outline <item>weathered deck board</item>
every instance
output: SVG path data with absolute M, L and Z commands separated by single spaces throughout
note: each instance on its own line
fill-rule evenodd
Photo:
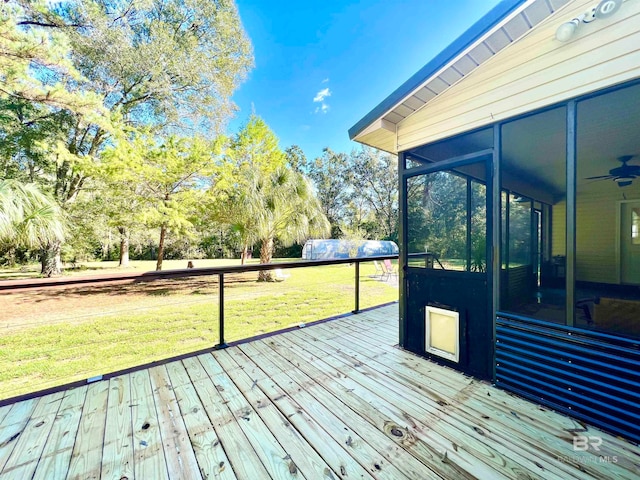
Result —
M 109 386 L 109 382 L 97 382 L 88 386 L 79 424 L 75 435 L 75 441 L 67 474 L 67 478 L 75 480 L 99 479 L 101 472 L 104 434 L 106 423 L 107 403 Z
M 376 418 L 379 412 L 365 401 L 354 395 L 352 389 L 337 387 L 331 390 L 337 400 L 331 403 L 327 401 L 326 406 L 331 407 L 333 412 L 338 412 L 341 418 L 348 422 L 349 426 L 359 432 L 362 437 L 371 432 L 371 428 L 361 426 L 369 419 L 366 414 L 370 413 Z M 412 474 L 412 468 L 420 470 L 420 474 L 411 478 L 441 478 L 424 467 L 425 463 L 417 462 L 411 461 L 411 455 L 402 455 L 402 469 L 407 473 Z M 393 435 L 387 436 L 395 441 L 387 444 L 387 450 L 394 450 L 399 443 L 403 452 L 406 446 L 411 450 L 420 449 L 411 441 L 407 441 L 407 436 L 402 432 L 398 431 L 398 437 Z M 388 434 L 395 425 L 385 417 L 373 428 L 378 427 L 378 436 Z M 232 356 L 242 363 L 246 362 L 247 370 L 251 369 L 250 365 L 257 360 L 260 365 L 264 365 L 264 355 L 260 354 L 251 357 L 251 361 L 247 358 L 241 358 L 237 353 Z M 306 360 L 300 363 L 300 369 L 306 372 L 311 371 L 312 376 L 316 371 L 318 380 L 326 377 Z M 251 378 L 256 378 L 255 382 L 259 385 L 261 381 L 268 380 L 267 376 L 260 377 L 260 373 L 251 374 Z M 427 460 L 436 460 L 429 454 L 422 457 Z M 363 418 L 358 415 L 364 411 Z M 294 368 L 287 371 L 295 371 Z M 354 421 L 354 417 L 360 419 Z
M 335 442 L 347 446 L 346 450 L 354 460 L 376 478 L 396 479 L 409 478 L 387 461 L 384 457 L 369 444 L 373 439 L 362 437 L 340 417 L 338 411 L 334 414 L 324 403 L 323 394 L 319 388 L 314 388 L 317 384 L 308 381 L 296 382 L 294 369 L 286 373 L 275 370 L 264 370 L 269 374 L 270 378 L 312 418 L 316 421 Z
M 351 478 L 368 479 L 374 478 L 357 462 L 350 456 L 341 443 L 331 441 L 329 436 L 322 426 L 307 414 L 303 408 L 271 379 L 267 376 L 260 384 L 261 389 L 285 416 L 288 422 L 296 428 L 306 440 L 323 458 L 340 478 L 347 476 Z M 262 369 L 267 363 L 266 358 L 261 358 L 259 364 Z M 332 478 L 330 471 L 322 472 L 326 478 Z
M 37 465 L 33 480 L 48 480 L 57 476 L 64 478 L 67 474 L 76 438 L 73 432 L 77 432 L 81 418 L 83 407 L 87 393 L 87 386 L 66 391 L 55 419 L 46 445 Z
M 5 417 L 9 412 L 11 410 L 12 406 L 10 403 L 9 405 L 5 405 L 1 407 L 0 408 L 0 425 L 1 425 Z
M 430 430 L 428 437 L 431 443 L 446 449 L 448 456 L 454 455 L 447 447 L 456 443 L 463 434 L 467 440 L 464 447 L 459 446 L 455 454 L 470 454 L 466 459 L 474 473 L 479 468 L 472 457 L 476 457 L 481 463 L 494 464 L 496 469 L 512 469 L 503 473 L 507 478 L 516 477 L 523 467 L 533 471 L 541 470 L 530 458 L 530 452 L 519 453 L 518 446 L 510 443 L 503 444 L 487 424 L 489 417 L 485 411 L 463 416 L 450 414 L 452 408 L 461 408 L 458 402 L 467 401 L 461 397 L 443 395 L 439 387 L 436 393 L 423 390 L 414 390 L 409 382 L 398 382 L 398 375 L 387 375 L 388 371 L 376 370 L 372 365 L 376 362 L 346 357 L 342 358 L 347 347 L 343 347 L 340 355 L 327 353 L 333 348 L 327 344 L 315 351 L 319 358 L 330 358 L 332 366 L 323 366 L 322 371 L 333 367 L 337 371 L 354 379 L 361 387 L 368 388 L 373 400 L 380 404 L 381 400 L 372 394 L 376 391 L 386 399 L 395 394 L 406 401 L 407 411 L 400 416 L 413 418 L 413 424 L 404 427 L 418 429 L 413 433 L 419 438 L 423 430 Z M 569 473 L 556 468 L 555 462 L 548 462 L 545 474 L 546 478 L 570 478 Z M 297 342 L 290 337 L 293 342 L 311 351 L 317 347 L 312 340 L 301 338 Z M 392 404 L 399 405 L 397 400 Z
M 229 458 L 230 464 L 238 478 L 269 478 L 267 471 L 231 412 L 220 396 L 217 388 L 202 367 L 197 358 L 191 358 L 183 361 L 189 375 L 202 402 L 204 409 L 209 417 L 226 453 Z
M 413 436 L 427 446 L 432 457 L 442 459 L 447 458 L 447 462 L 440 462 L 438 473 L 445 478 L 469 478 L 491 475 L 495 478 L 511 478 L 500 469 L 506 463 L 506 468 L 517 469 L 509 464 L 509 460 L 501 457 L 492 452 L 485 452 L 485 448 L 470 436 L 465 447 L 453 448 L 450 439 L 454 435 L 448 435 L 436 416 L 412 404 L 413 399 L 408 397 L 402 386 L 394 389 L 388 385 L 394 381 L 389 378 L 372 378 L 373 372 L 357 362 L 358 369 L 333 357 L 324 357 L 324 361 L 317 357 L 318 362 L 326 362 L 321 370 L 330 370 L 336 376 L 342 376 L 356 381 L 350 384 L 356 394 L 389 418 L 400 430 L 408 430 Z M 476 459 L 473 455 L 473 451 L 481 451 L 482 459 Z M 278 340 L 274 339 L 269 345 L 276 348 Z M 283 354 L 291 346 L 281 346 Z M 492 469 L 487 463 L 495 463 L 497 467 Z M 364 368 L 364 372 L 358 371 Z M 323 355 L 322 351 L 317 354 Z
M 196 457 L 202 477 L 207 479 L 212 478 L 226 480 L 233 480 L 237 478 L 231 466 L 230 462 L 196 391 L 192 384 L 181 382 L 184 378 L 188 376 L 181 362 L 176 362 L 168 369 L 180 411 L 189 435 L 190 441 Z
M 566 454 L 566 443 L 572 444 L 572 432 L 575 428 L 580 434 L 585 425 L 567 417 L 562 417 L 547 409 L 538 406 L 533 409 L 531 403 L 500 390 L 495 389 L 483 382 L 476 382 L 461 376 L 448 375 L 446 369 L 432 369 L 430 365 L 399 349 L 387 349 L 379 339 L 382 335 L 379 328 L 375 330 L 376 339 L 371 331 L 349 332 L 348 342 L 340 336 L 346 322 L 327 334 L 325 342 L 344 353 L 348 351 L 355 358 L 364 359 L 368 365 L 386 374 L 401 378 L 403 384 L 408 385 L 422 393 L 431 388 L 452 398 L 456 398 L 456 392 L 465 392 L 465 401 L 451 406 L 459 410 L 463 416 L 471 421 L 479 415 L 486 417 L 486 424 L 498 423 L 494 431 L 503 438 L 502 443 L 515 452 L 521 445 L 513 440 L 520 440 L 525 447 L 524 455 L 536 458 L 546 453 L 553 460 Z M 625 471 L 640 463 L 637 449 L 630 450 L 631 445 L 620 438 L 598 431 L 604 442 L 599 454 L 603 456 L 618 456 L 618 462 L 610 466 L 610 470 L 621 478 L 635 478 Z M 571 462 L 574 469 L 579 467 L 597 478 L 601 475 L 601 468 L 591 468 L 600 459 L 589 452 L 572 452 L 571 457 L 559 465 L 566 467 L 564 475 L 570 474 Z M 372 345 L 382 346 L 384 354 L 380 356 Z M 313 335 L 322 335 L 322 331 L 318 328 Z M 474 384 L 473 389 L 466 386 Z
M 245 397 L 252 405 L 257 413 L 285 449 L 293 465 L 290 469 L 296 469 L 302 472 L 307 479 L 331 478 L 326 477 L 326 473 L 331 471 L 329 466 L 323 459 L 307 442 L 270 400 L 257 386 L 257 381 L 255 373 L 258 369 L 255 365 L 249 362 L 246 369 L 242 368 L 235 361 L 233 355 L 228 351 L 215 352 L 214 356 Z M 239 349 L 233 349 L 234 354 L 239 354 Z M 337 475 L 336 471 L 331 474 Z
M 20 480 L 33 477 L 38 461 L 41 456 L 50 433 L 63 396 L 62 392 L 40 398 L 29 421 L 20 435 L 12 452 L 3 469 L 2 478 L 8 480 Z
M 249 402 L 212 355 L 201 355 L 198 359 L 207 373 L 214 383 L 223 401 L 233 414 L 236 421 L 253 447 L 256 453 L 272 478 L 284 479 L 306 478 L 291 461 L 291 457 L 280 444 Z
M 164 447 L 169 478 L 188 478 L 192 480 L 199 480 L 201 477 L 194 451 L 191 447 L 185 424 L 180 414 L 179 406 L 166 369 L 163 365 L 149 369 L 158 418 L 158 424 Z
M 24 430 L 30 419 L 38 402 L 38 399 L 31 399 L 12 405 L 10 410 L 6 414 L 0 427 L 0 472 L 2 472 L 15 447 L 20 436 Z
M 491 398 L 501 397 L 500 393 L 482 401 L 476 405 L 472 399 L 475 395 L 476 385 L 482 384 L 467 378 L 456 390 L 444 383 L 433 383 L 433 376 L 423 375 L 418 371 L 406 368 L 395 369 L 386 367 L 388 363 L 393 365 L 398 362 L 387 362 L 385 356 L 374 353 L 379 351 L 374 348 L 365 349 L 354 337 L 350 338 L 348 343 L 339 338 L 334 338 L 323 341 L 325 352 L 327 348 L 344 361 L 366 362 L 367 367 L 373 369 L 378 374 L 401 380 L 401 384 L 408 387 L 416 393 L 423 395 L 425 399 L 430 399 L 437 403 L 443 403 L 442 408 L 458 408 L 465 417 L 472 421 L 480 416 L 484 416 L 493 406 Z M 506 423 L 518 422 L 510 409 L 510 416 L 504 417 Z M 541 438 L 533 438 L 537 441 L 548 440 Z M 457 421 L 454 415 L 451 420 Z M 429 392 L 430 387 L 435 392 Z M 389 352 L 390 356 L 396 352 Z M 502 430 L 506 425 L 501 425 Z M 437 395 L 433 395 L 437 391 Z
M 133 435 L 134 469 L 134 478 L 150 478 L 161 480 L 169 478 L 157 413 L 148 370 L 134 372 L 130 374 L 131 390 L 131 399 Z
M 324 427 L 337 442 L 346 444 L 353 457 L 378 478 L 442 478 L 435 474 L 431 474 L 424 466 L 399 446 L 389 443 L 388 438 L 384 433 L 365 421 L 345 404 L 341 402 L 300 370 L 296 368 L 283 372 L 269 372 L 272 378 L 313 417 L 322 421 Z
M 101 474 L 101 480 L 116 480 L 133 477 L 133 433 L 131 419 L 131 396 L 130 375 L 123 375 L 109 380 L 109 391 Z
M 491 421 L 501 423 L 496 432 L 508 434 L 505 440 L 508 445 L 513 445 L 514 433 L 528 443 L 532 443 L 536 454 L 540 454 L 539 447 L 557 445 L 560 450 L 550 452 L 555 459 L 563 451 L 567 442 L 572 443 L 572 432 L 576 431 L 581 432 L 585 425 L 569 417 L 562 417 L 543 407 L 530 408 L 532 403 L 503 391 L 498 390 L 483 382 L 477 382 L 462 376 L 448 374 L 447 369 L 432 369 L 429 363 L 425 362 L 410 354 L 399 349 L 387 349 L 383 339 L 385 335 L 382 328 L 371 329 L 347 330 L 349 337 L 348 341 L 334 336 L 345 332 L 344 328 L 354 328 L 346 322 L 336 326 L 335 331 L 330 333 L 331 344 L 340 348 L 343 353 L 349 348 L 354 358 L 366 358 L 367 364 L 392 375 L 402 377 L 403 382 L 424 391 L 432 388 L 452 398 L 456 396 L 457 392 L 464 391 L 469 398 L 464 404 L 475 414 L 485 414 L 487 408 L 492 409 Z M 607 433 L 599 432 L 604 441 L 600 454 L 604 456 L 619 456 L 617 467 L 622 465 L 626 468 L 633 463 L 640 463 L 637 449 L 632 451 L 628 442 Z M 581 465 L 593 463 L 588 454 L 575 454 L 587 458 Z M 384 350 L 384 355 L 376 354 L 377 350 L 371 346 L 378 346 Z M 320 329 L 314 335 L 321 334 Z M 387 335 L 387 341 L 393 340 Z M 474 388 L 468 388 L 472 383 Z
M 617 463 L 602 462 L 590 452 L 573 452 L 572 436 L 585 425 L 397 348 L 397 306 L 390 306 L 215 352 L 193 357 L 0 408 L 0 478 L 69 479 L 285 479 L 289 480 L 408 479 L 630 479 L 640 478 L 640 448 L 587 425 L 589 435 L 602 436 L 602 455 L 616 456 Z

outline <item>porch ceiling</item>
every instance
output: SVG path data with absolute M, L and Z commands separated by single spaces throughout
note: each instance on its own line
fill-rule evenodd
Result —
M 579 192 L 588 186 L 589 191 L 619 195 L 627 191 L 640 189 L 640 179 L 636 180 L 632 186 L 621 188 L 611 179 L 589 181 L 588 177 L 607 175 L 610 170 L 621 165 L 617 158 L 626 155 L 640 155 L 640 85 L 636 85 L 578 103 L 577 134 L 577 157 L 578 161 L 577 188 Z M 563 107 L 508 123 L 503 131 L 504 146 L 502 154 L 505 171 L 526 179 L 528 183 L 543 185 L 557 195 L 565 191 L 566 112 Z M 640 156 L 628 162 L 640 166 Z
M 0 478 L 45 478 L 244 478 L 249 479 L 286 478 L 385 478 L 394 479 L 547 478 L 551 479 L 588 478 L 637 478 L 640 473 L 640 450 L 624 441 L 396 348 L 398 306 L 391 306 L 220 351 L 179 361 L 0 408 Z M 618 463 L 603 463 L 595 454 L 572 450 L 572 435 L 585 431 L 603 438 L 601 455 L 617 456 Z

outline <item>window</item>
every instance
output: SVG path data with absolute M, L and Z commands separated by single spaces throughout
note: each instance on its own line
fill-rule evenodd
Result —
M 640 138 L 637 134 L 640 124 L 640 85 L 632 85 L 581 101 L 577 105 L 576 241 L 574 326 L 623 335 L 640 336 L 640 178 L 632 178 L 630 166 L 640 165 L 640 158 L 634 155 L 640 152 Z
M 566 323 L 566 270 L 565 266 L 566 234 L 566 108 L 562 107 L 542 112 L 509 122 L 502 126 L 501 203 L 501 261 L 499 307 L 500 311 L 558 323 Z
M 465 178 L 452 172 L 442 171 L 409 178 L 407 182 L 408 226 L 408 239 L 409 267 L 437 267 L 449 270 L 467 270 L 466 244 L 467 236 L 467 182 Z
M 447 270 L 481 272 L 486 272 L 486 186 L 471 176 L 471 172 L 479 173 L 473 165 L 457 171 L 443 171 L 411 177 L 407 181 L 408 250 L 409 256 L 408 263 L 410 267 L 437 268 Z M 483 172 L 484 163 L 478 165 Z

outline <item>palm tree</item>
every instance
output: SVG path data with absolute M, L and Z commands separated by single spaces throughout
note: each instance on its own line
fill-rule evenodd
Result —
M 65 220 L 61 209 L 57 203 L 42 191 L 34 184 L 23 184 L 14 180 L 1 180 L 0 185 L 0 241 L 15 246 L 21 245 L 30 248 L 41 248 L 42 274 L 48 276 L 56 275 L 61 273 L 61 265 L 59 255 L 46 255 L 48 251 L 58 252 L 65 236 Z
M 330 231 L 330 225 L 308 180 L 302 174 L 285 167 L 279 167 L 272 173 L 266 176 L 255 170 L 247 173 L 248 177 L 247 187 L 240 194 L 236 205 L 240 212 L 238 219 L 243 219 L 242 230 L 246 233 L 245 238 L 253 240 L 261 241 L 260 263 L 270 263 L 274 252 L 274 241 L 276 237 L 285 247 L 303 241 L 311 236 L 324 238 Z M 258 281 L 272 281 L 271 271 L 260 271 Z

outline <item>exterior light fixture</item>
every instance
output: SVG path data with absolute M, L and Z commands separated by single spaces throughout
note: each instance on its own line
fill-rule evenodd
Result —
M 556 31 L 556 39 L 562 42 L 568 42 L 574 34 L 582 20 L 583 14 L 581 17 L 577 17 L 573 19 L 568 22 L 563 23 Z
M 584 13 L 559 26 L 555 36 L 558 41 L 565 42 L 569 41 L 573 36 L 581 23 L 590 23 L 597 19 L 605 19 L 615 14 L 625 0 L 602 0 L 598 5 L 591 8 Z
M 602 0 L 596 8 L 595 13 L 595 17 L 599 19 L 604 19 L 609 17 L 616 13 L 620 7 L 624 0 Z

